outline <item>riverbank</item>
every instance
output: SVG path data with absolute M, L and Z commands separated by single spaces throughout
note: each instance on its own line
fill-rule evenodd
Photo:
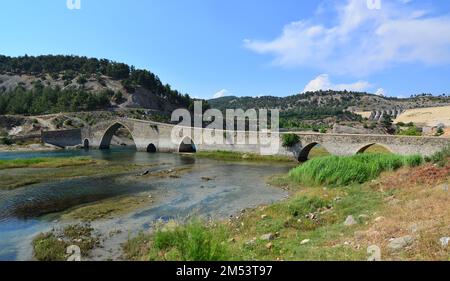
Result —
M 62 149 L 52 145 L 46 144 L 34 143 L 30 143 L 32 144 L 28 144 L 20 145 L 14 144 L 8 145 L 0 144 L 0 152 L 30 152 L 49 151 L 53 151 L 60 150 Z
M 450 182 L 450 153 L 443 156 L 446 160 L 443 166 L 434 163 L 440 157 L 428 159 L 431 163 L 384 169 L 378 179 L 369 178 L 363 183 L 354 182 L 347 185 L 318 185 L 314 187 L 302 184 L 293 176 L 283 176 L 272 179 L 271 184 L 288 189 L 291 194 L 289 198 L 280 202 L 245 211 L 227 221 L 203 222 L 195 221 L 185 225 L 174 223 L 161 227 L 152 234 L 143 233 L 129 240 L 124 246 L 125 260 L 197 260 L 200 256 L 201 260 L 368 260 L 367 249 L 376 249 L 372 259 L 393 260 L 450 260 L 450 248 L 448 244 L 450 218 L 450 197 L 448 189 Z
M 270 162 L 294 162 L 297 160 L 286 156 L 278 156 L 266 155 L 266 156 L 253 153 L 244 153 L 228 151 L 201 151 L 191 155 L 200 158 L 208 158 L 216 160 L 227 161 L 247 161 Z

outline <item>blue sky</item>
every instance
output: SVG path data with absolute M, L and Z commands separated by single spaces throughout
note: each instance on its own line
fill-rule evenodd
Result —
M 110 59 L 150 70 L 179 91 L 201 98 L 210 98 L 216 95 L 258 96 L 265 95 L 285 96 L 317 89 L 350 89 L 401 97 L 423 92 L 437 94 L 450 93 L 450 1 L 438 0 L 369 0 L 381 3 L 381 10 L 374 4 L 370 10 L 366 0 L 319 1 L 281 0 L 107 0 L 81 0 L 81 10 L 69 10 L 65 0 L 5 0 L 1 2 L 0 33 L 0 53 L 9 56 L 52 54 L 71 54 Z

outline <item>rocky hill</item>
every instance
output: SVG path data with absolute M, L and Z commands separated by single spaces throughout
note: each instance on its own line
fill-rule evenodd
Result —
M 122 63 L 113 62 L 108 60 L 73 56 L 43 56 L 33 57 L 27 56 L 14 58 L 0 55 L 0 114 L 26 114 L 33 115 L 54 113 L 68 111 L 86 111 L 113 108 L 141 108 L 170 113 L 173 109 L 182 107 L 189 108 L 193 101 L 189 96 L 172 89 L 169 84 L 163 84 L 156 75 L 146 70 L 140 70 Z

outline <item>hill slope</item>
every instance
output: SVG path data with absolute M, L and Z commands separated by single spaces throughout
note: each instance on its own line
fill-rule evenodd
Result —
M 240 97 L 228 96 L 208 101 L 211 106 L 221 109 L 230 108 L 240 108 L 244 109 L 255 108 L 277 108 L 284 112 L 302 109 L 313 108 L 335 108 L 353 112 L 364 111 L 400 109 L 404 110 L 415 108 L 432 107 L 450 105 L 450 96 L 440 96 L 438 97 L 424 94 L 405 99 L 384 97 L 362 92 L 334 91 L 330 90 L 328 91 L 322 91 L 312 92 L 284 97 L 265 96 L 261 97 Z
M 171 89 L 170 85 L 162 83 L 156 75 L 146 70 L 140 70 L 128 65 L 107 60 L 74 56 L 49 56 L 32 57 L 28 56 L 14 58 L 0 55 L 0 114 L 38 114 L 53 113 L 63 111 L 77 111 L 82 110 L 105 109 L 112 107 L 121 108 L 143 108 L 166 112 L 182 107 L 187 108 L 191 105 L 192 99 L 187 95 Z

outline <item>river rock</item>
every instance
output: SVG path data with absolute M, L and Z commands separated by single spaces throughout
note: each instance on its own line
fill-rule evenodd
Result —
M 256 244 L 256 238 L 253 238 L 253 239 L 246 241 L 245 244 L 247 246 L 252 246 Z
M 441 246 L 446 248 L 446 246 L 447 248 L 450 242 L 450 237 L 444 237 L 440 238 L 440 240 Z
M 397 251 L 409 246 L 413 243 L 414 239 L 412 236 L 408 235 L 406 236 L 405 236 L 393 239 L 388 245 L 388 248 L 393 251 Z
M 301 241 L 300 245 L 304 245 L 310 242 L 310 239 L 305 239 Z
M 381 249 L 376 245 L 372 245 L 367 248 L 368 259 L 366 260 L 371 261 L 381 261 Z
M 351 226 L 357 224 L 357 222 L 352 215 L 351 215 L 347 217 L 344 223 L 345 226 Z
M 385 219 L 383 218 L 385 217 L 380 216 L 376 218 L 375 217 L 374 222 L 380 222 Z
M 267 233 L 269 234 L 265 234 L 260 237 L 260 239 L 266 241 L 270 241 L 275 239 L 275 235 L 271 234 L 273 233 Z

